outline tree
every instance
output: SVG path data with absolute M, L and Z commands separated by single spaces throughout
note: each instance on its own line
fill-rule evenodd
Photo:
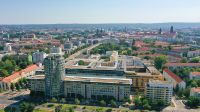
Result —
M 127 55 L 131 55 L 132 54 L 132 50 L 127 50 Z
M 8 71 L 5 69 L 1 70 L 0 71 L 0 76 L 5 77 L 9 76 Z
M 59 105 L 55 107 L 55 112 L 61 112 L 62 108 L 62 105 Z
M 10 87 L 13 92 L 15 88 L 15 84 L 13 83 L 11 83 L 11 87 Z
M 144 56 L 144 59 L 148 60 L 152 57 L 149 56 Z
M 183 58 L 183 60 L 182 58 L 180 62 L 183 63 L 187 63 L 187 59 L 185 58 Z
M 135 44 L 135 39 L 133 39 L 132 42 L 132 46 L 136 45 Z
M 192 58 L 190 62 L 193 63 L 199 63 L 200 62 L 200 58 Z
M 79 60 L 78 63 L 78 65 L 84 65 L 85 64 L 83 60 Z
M 166 47 L 168 48 L 167 49 L 170 51 L 172 50 L 172 46 L 170 45 Z
M 15 83 L 15 86 L 16 90 L 20 91 L 18 90 L 20 90 L 20 86 L 19 83 Z
M 154 54 L 157 52 L 153 49 L 152 51 L 151 49 L 151 53 Z
M 193 80 L 191 83 L 191 87 L 198 87 L 198 86 L 197 82 Z
M 136 96 L 135 96 L 134 100 L 135 106 L 140 106 L 142 102 L 141 101 L 141 100 L 138 95 Z
M 65 98 L 63 98 L 59 101 L 62 103 L 66 103 L 66 102 Z
M 132 101 L 129 97 L 127 100 L 130 105 L 132 102 Z
M 188 102 L 187 100 L 186 105 L 192 108 L 197 108 L 200 104 L 200 98 L 192 96 L 190 98 L 189 96 Z
M 163 63 L 164 65 L 167 61 L 166 56 L 158 56 L 160 57 L 156 57 L 154 60 L 154 64 L 157 69 L 161 69 L 163 67 Z
M 75 104 L 78 105 L 80 104 L 80 100 L 77 98 L 75 98 Z
M 162 107 L 166 104 L 165 103 L 164 100 L 158 100 L 157 102 L 157 106 Z
M 136 50 L 135 51 L 139 49 L 135 46 L 132 46 L 132 50 Z
M 117 103 L 113 100 L 109 101 L 111 102 L 111 106 L 113 107 L 117 107 Z
M 11 61 L 12 60 L 8 60 L 8 58 L 5 62 L 7 68 L 9 68 L 13 67 L 13 65 Z
M 19 107 L 20 108 L 20 112 L 32 112 L 34 109 L 34 105 L 32 103 L 22 102 Z
M 143 106 L 144 109 L 150 110 L 151 108 L 152 107 L 148 104 L 150 103 L 145 103 Z
M 74 112 L 74 109 L 73 108 L 69 108 L 69 112 Z
M 106 106 L 106 102 L 103 100 L 102 100 L 99 102 L 100 106 Z
M 52 103 L 56 103 L 57 101 L 57 100 L 54 96 L 51 100 Z

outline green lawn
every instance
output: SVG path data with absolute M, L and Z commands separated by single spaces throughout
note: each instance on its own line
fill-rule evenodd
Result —
M 113 111 L 128 112 L 140 112 L 138 111 L 130 111 L 129 109 L 123 108 L 125 109 L 114 108 L 104 107 L 90 106 L 80 105 L 64 104 L 53 104 L 45 103 L 45 104 L 35 107 L 37 108 L 33 111 L 36 112 L 52 112 L 54 111 L 56 106 L 61 105 L 62 105 L 62 110 L 67 110 L 71 111 L 69 110 L 78 111 L 92 112 L 96 111 L 94 112 L 109 112 Z

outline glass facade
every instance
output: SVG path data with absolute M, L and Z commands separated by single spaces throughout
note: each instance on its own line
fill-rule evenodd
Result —
M 51 55 L 46 58 L 45 57 L 44 63 L 45 79 L 45 93 L 47 98 L 58 97 L 62 95 L 63 93 L 63 80 L 65 72 L 64 71 L 64 59 L 61 55 L 55 54 L 53 55 Z

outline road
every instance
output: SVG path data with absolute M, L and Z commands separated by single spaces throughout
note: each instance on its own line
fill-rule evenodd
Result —
M 174 107 L 170 106 L 169 106 L 165 108 L 164 108 L 162 112 L 200 112 L 200 110 L 198 109 L 187 109 L 182 101 L 183 100 L 179 100 L 174 97 L 172 99 L 173 104 L 174 102 Z
M 86 48 L 83 49 L 69 56 L 65 61 L 71 60 L 75 58 L 88 49 L 92 49 L 100 45 L 102 43 L 99 43 L 95 44 Z
M 0 96 L 0 108 L 4 108 L 9 105 L 14 104 L 24 99 L 25 98 L 27 98 L 29 96 L 30 92 L 29 90 L 23 90 L 19 91 L 13 91 L 15 92 L 11 91 L 5 93 L 1 93 Z

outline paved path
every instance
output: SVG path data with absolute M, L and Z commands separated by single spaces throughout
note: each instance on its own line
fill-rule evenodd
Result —
M 0 108 L 4 108 L 9 105 L 14 104 L 29 96 L 30 92 L 29 90 L 22 90 L 18 92 L 14 91 L 16 92 L 12 92 L 12 91 L 0 94 Z
M 71 60 L 75 58 L 88 49 L 92 49 L 100 45 L 102 43 L 98 43 L 93 45 L 78 51 L 78 52 L 75 53 L 69 56 L 66 60 L 66 61 Z
M 200 112 L 200 109 L 189 109 L 185 108 L 185 106 L 182 101 L 183 100 L 178 100 L 173 97 L 172 100 L 173 104 L 174 102 L 175 107 L 169 106 L 165 108 L 164 108 L 162 112 Z

